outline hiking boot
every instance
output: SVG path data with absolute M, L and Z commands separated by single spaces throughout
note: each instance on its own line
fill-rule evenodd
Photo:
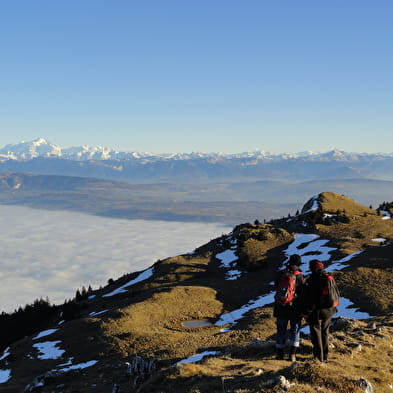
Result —
M 279 360 L 283 360 L 284 358 L 284 352 L 283 348 L 276 348 L 276 359 Z
M 290 361 L 295 362 L 297 360 L 296 355 L 297 347 L 293 346 L 291 346 L 290 349 L 289 358 L 290 356 Z

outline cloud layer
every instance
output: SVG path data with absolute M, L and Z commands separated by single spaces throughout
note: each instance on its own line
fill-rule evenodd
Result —
M 18 307 L 32 302 L 37 298 L 49 296 L 50 301 L 56 304 L 73 297 L 77 288 L 90 285 L 94 288 L 105 284 L 109 278 L 117 278 L 126 273 L 144 269 L 159 259 L 192 251 L 197 247 L 222 234 L 231 231 L 230 227 L 217 224 L 112 219 L 71 212 L 38 210 L 29 208 L 0 205 L 0 279 L 2 284 L 0 287 L 1 311 L 11 312 Z

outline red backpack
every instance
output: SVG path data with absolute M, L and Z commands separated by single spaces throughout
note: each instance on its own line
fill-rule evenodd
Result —
M 328 273 L 325 274 L 326 278 L 325 284 L 322 290 L 321 297 L 321 308 L 327 308 L 336 307 L 339 305 L 339 301 L 340 295 L 339 290 L 333 276 Z
M 295 298 L 296 286 L 296 275 L 300 274 L 300 271 L 295 271 L 293 272 L 286 269 L 282 270 L 280 280 L 277 286 L 275 297 L 276 302 L 284 305 L 291 304 Z

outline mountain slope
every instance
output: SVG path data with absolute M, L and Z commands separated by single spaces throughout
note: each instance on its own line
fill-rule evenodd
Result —
M 362 392 L 359 381 L 362 376 L 371 383 L 376 391 L 384 393 L 390 391 L 390 371 L 393 367 L 391 340 L 393 329 L 393 306 L 389 292 L 384 299 L 379 295 L 386 292 L 393 278 L 392 253 L 393 225 L 388 212 L 380 213 L 339 194 L 323 193 L 310 199 L 298 216 L 275 220 L 267 224 L 240 224 L 232 232 L 209 242 L 189 254 L 176 256 L 157 262 L 144 272 L 131 273 L 90 294 L 78 303 L 76 315 L 64 322 L 64 310 L 58 309 L 52 319 L 43 322 L 41 337 L 34 334 L 11 344 L 0 357 L 0 368 L 5 382 L 0 385 L 1 392 L 39 391 L 44 392 L 106 392 L 119 389 L 124 392 L 278 392 L 277 379 L 281 375 L 292 383 L 291 392 Z M 274 359 L 275 322 L 272 316 L 272 280 L 282 263 L 293 253 L 301 254 L 306 271 L 308 261 L 317 257 L 333 270 L 343 296 L 338 316 L 351 314 L 360 318 L 373 317 L 363 321 L 338 317 L 332 328 L 332 355 L 329 364 L 313 363 L 309 337 L 304 335 L 298 364 Z M 203 320 L 205 325 L 198 327 L 183 326 L 185 322 Z M 361 313 L 344 306 L 352 303 Z M 343 210 L 348 220 L 343 219 Z

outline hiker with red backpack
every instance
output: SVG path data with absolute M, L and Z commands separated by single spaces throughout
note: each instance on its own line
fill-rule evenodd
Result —
M 313 258 L 309 264 L 311 275 L 307 278 L 304 290 L 304 310 L 303 315 L 310 327 L 311 340 L 313 347 L 313 353 L 314 357 L 322 362 L 327 362 L 329 349 L 328 342 L 329 326 L 333 315 L 336 313 L 340 295 L 333 276 L 325 271 L 323 262 Z
M 302 299 L 302 293 L 305 280 L 303 275 L 299 267 L 301 264 L 301 257 L 297 254 L 293 254 L 287 263 L 285 269 L 281 270 L 275 281 L 275 286 L 276 290 L 274 308 L 273 314 L 276 319 L 277 332 L 276 339 L 277 359 L 284 359 L 284 350 L 286 346 L 286 339 L 288 324 L 290 325 L 289 333 L 290 337 L 290 351 L 289 355 L 291 361 L 296 361 L 296 352 L 300 342 L 301 313 Z

